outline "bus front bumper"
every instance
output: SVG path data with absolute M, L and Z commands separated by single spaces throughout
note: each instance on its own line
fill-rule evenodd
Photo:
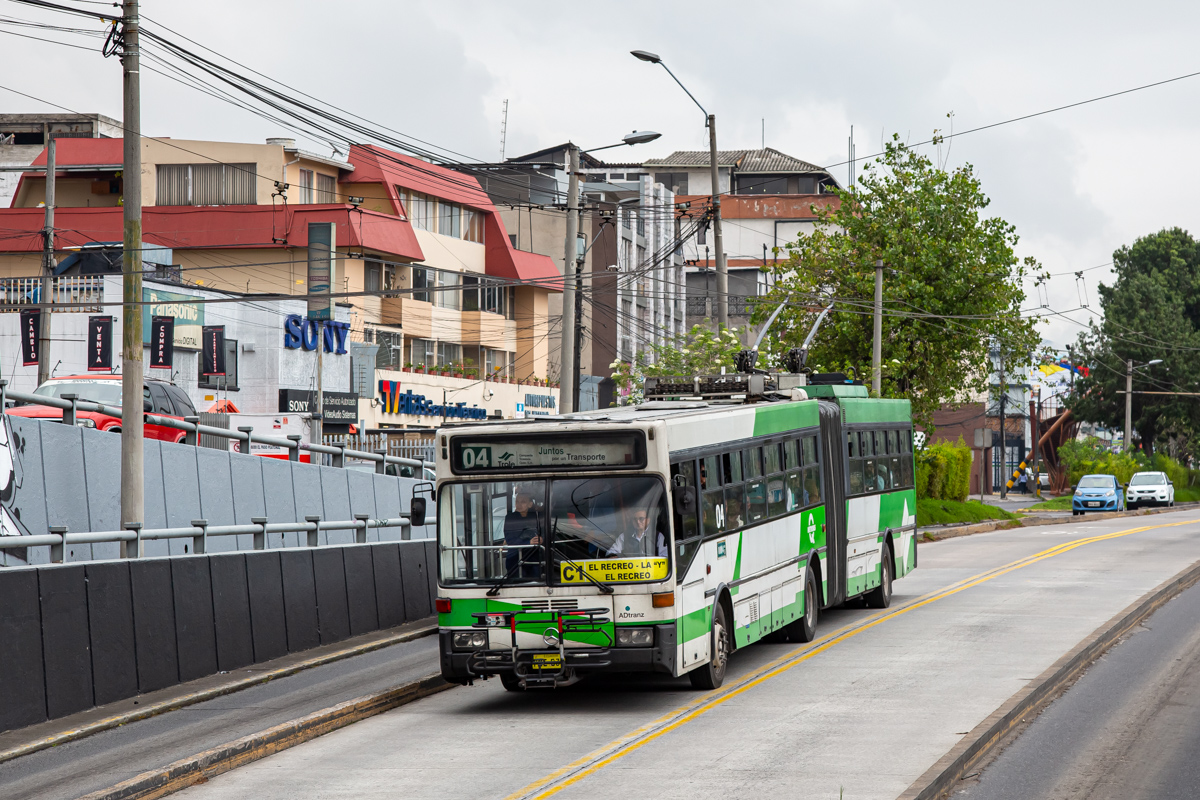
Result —
M 654 672 L 675 674 L 676 648 L 676 627 L 672 623 L 655 626 L 655 644 L 650 647 L 595 647 L 565 648 L 562 652 L 563 658 L 556 664 L 559 649 L 522 649 L 500 648 L 470 651 L 454 650 L 452 646 L 452 630 L 443 629 L 439 633 L 441 668 L 444 679 L 453 683 L 466 683 L 472 680 L 505 673 L 513 673 L 534 685 L 554 686 L 571 681 L 582 675 L 601 672 Z

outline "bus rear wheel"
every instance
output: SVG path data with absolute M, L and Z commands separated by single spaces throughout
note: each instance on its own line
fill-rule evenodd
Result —
M 894 559 L 890 547 L 885 547 L 883 560 L 881 564 L 881 576 L 880 585 L 866 595 L 865 600 L 867 607 L 872 608 L 884 609 L 890 606 L 892 591 L 892 574 Z
M 732 650 L 731 631 L 727 623 L 724 604 L 718 600 L 714 613 L 712 635 L 712 653 L 709 663 L 688 673 L 692 686 L 697 689 L 708 690 L 719 688 L 722 684 L 725 676 L 729 654 Z
M 804 589 L 804 614 L 800 619 L 789 624 L 786 628 L 789 640 L 798 643 L 806 643 L 815 640 L 819 613 L 819 596 L 815 576 L 810 565 L 806 570 Z

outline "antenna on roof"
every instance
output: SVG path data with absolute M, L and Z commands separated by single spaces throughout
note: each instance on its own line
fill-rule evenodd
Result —
M 500 142 L 500 161 L 503 162 L 505 158 L 506 135 L 507 119 L 508 99 L 503 99 L 502 120 Z

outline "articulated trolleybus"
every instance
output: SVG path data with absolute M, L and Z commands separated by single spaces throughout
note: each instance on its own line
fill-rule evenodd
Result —
M 917 566 L 911 414 L 908 400 L 870 399 L 864 387 L 837 374 L 812 376 L 739 374 L 678 384 L 648 382 L 647 397 L 700 396 L 700 400 L 651 400 L 640 405 L 540 419 L 445 428 L 438 432 L 437 465 L 438 599 L 441 669 L 446 680 L 463 683 L 496 675 L 507 689 L 562 686 L 594 672 L 655 672 L 688 676 L 698 689 L 721 685 L 731 652 L 760 640 L 808 642 L 815 637 L 820 610 L 860 597 L 875 608 L 889 605 L 893 581 Z

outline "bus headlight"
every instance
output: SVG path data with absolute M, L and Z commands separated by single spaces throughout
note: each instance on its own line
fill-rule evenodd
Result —
M 654 637 L 654 632 L 652 628 L 622 628 L 618 627 L 616 631 L 616 642 L 618 646 L 649 646 L 653 645 Z
M 488 641 L 488 636 L 486 632 L 474 631 L 460 631 L 453 633 L 452 641 L 454 649 L 471 650 L 483 649 L 487 647 Z

